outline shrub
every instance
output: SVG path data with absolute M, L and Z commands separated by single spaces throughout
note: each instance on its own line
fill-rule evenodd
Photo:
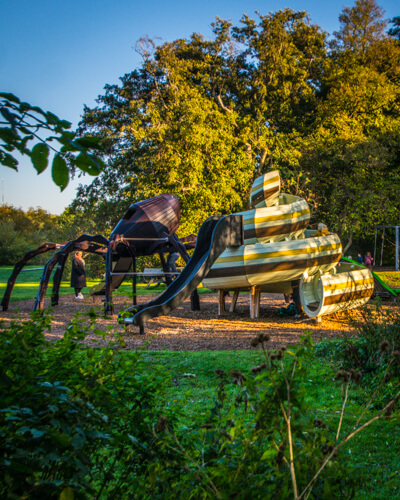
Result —
M 312 487 L 315 498 L 330 497 L 348 498 L 352 496 L 352 481 L 349 475 L 349 465 L 342 457 L 340 461 L 332 454 L 329 468 L 323 475 L 318 472 L 336 445 L 335 435 L 321 422 L 315 420 L 314 414 L 307 405 L 301 382 L 307 371 L 306 365 L 312 360 L 312 339 L 307 336 L 296 353 L 283 349 L 275 351 L 268 349 L 267 336 L 261 335 L 253 341 L 262 347 L 264 360 L 247 375 L 235 369 L 229 375 L 223 370 L 215 370 L 219 380 L 216 401 L 206 422 L 195 422 L 191 428 L 179 429 L 165 419 L 161 419 L 153 431 L 159 438 L 160 449 L 174 451 L 175 462 L 159 464 L 152 468 L 166 496 L 172 493 L 172 486 L 177 498 L 247 498 L 251 491 L 251 498 L 299 498 L 302 491 L 306 494 Z M 186 474 L 178 474 L 176 471 L 184 469 Z M 155 479 L 152 484 L 157 487 Z M 312 479 L 318 473 L 317 479 Z
M 159 367 L 147 368 L 139 351 L 128 356 L 122 351 L 124 342 L 120 339 L 95 349 L 87 347 L 83 342 L 89 332 L 96 333 L 94 312 L 91 311 L 92 323 L 88 326 L 77 316 L 67 329 L 64 338 L 54 343 L 46 342 L 43 331 L 49 326 L 50 317 L 36 312 L 28 322 L 12 321 L 9 326 L 1 324 L 0 351 L 0 494 L 1 498 L 54 498 L 61 494 L 75 494 L 75 498 L 120 498 L 129 493 L 132 497 L 145 490 L 147 466 L 154 460 L 154 438 L 151 432 L 151 424 L 158 419 L 159 397 L 169 379 Z
M 385 401 L 385 396 L 396 393 L 400 374 L 400 369 L 398 365 L 392 362 L 394 353 L 400 352 L 400 312 L 397 307 L 383 307 L 378 299 L 376 302 L 361 309 L 358 316 L 352 322 L 357 335 L 334 340 L 324 340 L 317 345 L 315 351 L 317 356 L 329 358 L 338 363 L 340 367 L 346 370 L 355 369 L 360 371 L 363 375 L 362 384 L 368 388 L 373 389 L 381 385 L 382 374 L 386 372 L 390 364 L 385 385 L 381 387 L 380 397 Z M 374 402 L 380 405 L 379 398 Z

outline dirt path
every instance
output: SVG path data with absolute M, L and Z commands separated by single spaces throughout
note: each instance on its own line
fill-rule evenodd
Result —
M 307 330 L 311 332 L 315 341 L 334 336 L 339 336 L 342 332 L 351 330 L 347 320 L 335 320 L 331 318 L 322 318 L 322 322 L 317 325 L 311 320 L 296 320 L 292 317 L 282 318 L 278 316 L 279 308 L 285 305 L 281 295 L 263 294 L 261 302 L 260 319 L 254 320 L 249 319 L 249 294 L 240 294 L 235 313 L 226 313 L 218 319 L 217 312 L 218 302 L 216 294 L 201 294 L 201 311 L 190 311 L 190 300 L 187 300 L 169 315 L 156 318 L 147 322 L 145 328 L 145 335 L 140 335 L 138 327 L 132 326 L 123 334 L 127 349 L 133 349 L 149 341 L 148 350 L 170 350 L 185 351 L 208 350 L 229 350 L 250 349 L 250 340 L 259 333 L 269 333 L 273 347 L 299 342 L 299 336 Z M 87 297 L 84 301 L 75 300 L 73 295 L 60 296 L 60 305 L 55 307 L 51 330 L 45 335 L 50 341 L 61 337 L 74 314 L 80 312 L 88 312 L 94 306 L 100 315 L 102 302 L 97 297 L 97 304 Z M 10 311 L 0 313 L 1 320 L 16 317 L 27 319 L 33 307 L 33 300 L 10 303 Z M 111 340 L 113 331 L 123 329 L 117 324 L 116 315 L 108 320 L 99 315 L 96 328 L 109 333 L 106 338 Z M 127 297 L 115 295 L 114 300 L 117 313 L 131 304 Z M 93 345 L 102 337 L 92 334 L 86 339 L 89 344 Z M 138 303 L 146 302 L 150 296 L 138 296 Z

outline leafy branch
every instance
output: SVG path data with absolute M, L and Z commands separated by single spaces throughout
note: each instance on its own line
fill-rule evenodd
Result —
M 33 106 L 26 102 L 22 102 L 18 97 L 11 93 L 0 92 L 0 164 L 13 169 L 17 171 L 19 162 L 15 156 L 16 152 L 20 154 L 29 156 L 38 174 L 42 173 L 49 165 L 50 154 L 52 157 L 52 177 L 54 182 L 63 191 L 69 183 L 70 173 L 76 168 L 89 175 L 96 176 L 100 173 L 104 166 L 103 162 L 95 153 L 102 150 L 97 137 L 88 136 L 78 137 L 76 133 L 70 130 L 71 123 L 58 117 L 49 111 L 45 112 L 39 106 Z

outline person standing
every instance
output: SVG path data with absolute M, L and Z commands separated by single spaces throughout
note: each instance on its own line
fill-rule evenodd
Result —
M 364 264 L 368 269 L 372 270 L 372 265 L 373 257 L 372 257 L 370 252 L 367 252 L 367 253 L 364 259 Z
M 357 260 L 357 262 L 362 265 L 363 265 L 363 259 L 361 253 L 358 253 Z
M 178 252 L 174 251 L 173 251 L 169 253 L 167 257 L 166 264 L 167 270 L 170 272 L 177 273 L 176 262 L 179 258 L 180 256 Z
M 86 281 L 85 263 L 82 257 L 82 252 L 78 250 L 75 254 L 72 264 L 71 279 L 71 285 L 75 290 L 75 299 L 80 299 L 80 300 L 84 299 L 84 298 L 81 292 L 82 289 L 87 286 Z

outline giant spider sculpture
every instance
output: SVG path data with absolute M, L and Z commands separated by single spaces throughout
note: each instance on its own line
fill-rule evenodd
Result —
M 65 265 L 69 254 L 77 250 L 96 254 L 105 257 L 105 279 L 103 283 L 94 294 L 105 295 L 105 315 L 113 315 L 112 290 L 118 288 L 129 272 L 131 265 L 133 280 L 133 304 L 136 305 L 136 257 L 159 254 L 167 284 L 171 282 L 171 274 L 167 268 L 164 254 L 171 252 L 178 252 L 187 263 L 190 258 L 186 250 L 194 248 L 196 236 L 178 239 L 176 233 L 180 220 L 180 204 L 178 198 L 171 194 L 162 194 L 157 196 L 131 205 L 123 217 L 118 223 L 108 239 L 101 235 L 90 236 L 85 234 L 74 240 L 63 244 L 47 243 L 28 253 L 16 264 L 8 282 L 6 290 L 1 304 L 5 312 L 8 308 L 11 293 L 18 275 L 26 264 L 35 256 L 50 251 L 58 250 L 45 265 L 35 303 L 34 310 L 43 309 L 45 296 L 52 271 L 56 268 L 53 279 L 53 288 L 51 300 L 51 305 L 57 305 L 59 300 L 59 290 Z M 199 310 L 199 299 L 196 291 L 192 296 L 192 310 Z

